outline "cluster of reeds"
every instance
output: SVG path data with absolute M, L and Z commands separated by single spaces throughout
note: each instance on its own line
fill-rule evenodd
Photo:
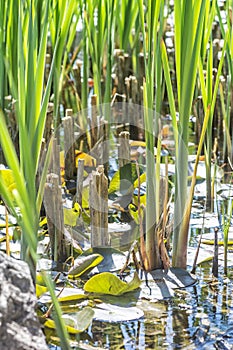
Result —
M 121 0 L 49 1 L 27 1 L 11 0 L 0 3 L 0 126 L 1 147 L 7 164 L 12 171 L 15 187 L 13 191 L 4 185 L 4 181 L 0 181 L 0 192 L 9 210 L 15 215 L 22 230 L 21 257 L 28 262 L 34 279 L 36 270 L 39 219 L 51 148 L 49 144 L 42 171 L 39 173 L 49 100 L 53 102 L 53 129 L 57 129 L 63 116 L 62 111 L 68 106 L 79 112 L 78 127 L 84 133 L 89 124 L 87 112 L 91 97 L 97 113 L 108 122 L 106 128 L 110 127 L 111 102 L 117 101 L 143 105 L 146 148 L 146 219 L 144 265 L 148 271 L 161 266 L 161 241 L 157 229 L 161 219 L 160 198 L 160 184 L 161 141 L 160 114 L 167 108 L 171 116 L 175 145 L 175 186 L 172 261 L 173 266 L 186 268 L 189 223 L 199 155 L 204 151 L 206 164 L 207 202 L 211 204 L 212 192 L 211 167 L 215 122 L 220 120 L 220 125 L 223 130 L 223 160 L 232 162 L 232 122 L 233 76 L 233 46 L 232 1 L 227 0 L 223 7 L 226 15 L 225 23 L 217 0 L 175 0 L 173 7 L 166 1 Z M 190 194 L 187 193 L 188 179 L 189 123 L 196 99 L 201 94 L 203 115 L 198 115 L 197 123 L 200 136 Z M 170 52 L 166 45 L 166 34 L 170 13 L 174 14 L 173 41 L 174 46 Z M 215 108 L 218 97 L 222 108 Z M 214 33 L 217 19 L 220 30 Z M 81 22 L 81 35 L 76 29 Z M 156 162 L 154 155 L 155 145 L 157 149 Z M 219 35 L 217 45 L 214 35 Z M 94 147 L 93 142 L 89 142 L 89 148 Z M 168 105 L 164 101 L 167 95 Z M 127 124 L 127 115 L 124 120 Z
M 46 114 L 52 84 L 53 90 L 53 127 L 59 126 L 61 115 L 61 101 L 66 101 L 64 81 L 73 81 L 77 109 L 87 109 L 90 90 L 89 79 L 93 80 L 93 92 L 97 112 L 109 120 L 110 107 L 102 106 L 103 102 L 108 103 L 118 95 L 124 100 L 143 103 L 145 136 L 147 147 L 147 196 L 146 225 L 147 264 L 149 269 L 160 266 L 155 228 L 159 220 L 159 198 L 160 152 L 157 152 L 156 166 L 154 160 L 154 146 L 161 150 L 160 115 L 165 89 L 168 99 L 174 135 L 176 164 L 173 251 L 173 265 L 186 267 L 184 249 L 187 245 L 187 176 L 189 129 L 189 121 L 195 97 L 198 93 L 202 96 L 203 112 L 208 118 L 204 147 L 206 163 L 207 197 L 211 201 L 211 174 L 212 132 L 217 94 L 220 93 L 221 105 L 223 113 L 224 143 L 223 149 L 225 158 L 231 158 L 230 105 L 232 98 L 232 23 L 229 0 L 225 5 L 227 16 L 226 26 L 223 22 L 218 3 L 214 1 L 183 2 L 175 1 L 174 8 L 163 2 L 150 1 L 147 5 L 142 2 L 102 1 L 69 2 L 65 4 L 61 2 L 22 4 L 13 0 L 2 6 L 1 17 L 1 28 L 7 25 L 7 31 L 1 31 L 1 88 L 0 93 L 2 109 L 8 107 L 11 100 L 14 126 L 8 113 L 7 125 L 1 124 L 2 134 L 6 132 L 7 126 L 19 134 L 19 145 L 16 150 L 20 155 L 20 162 L 18 166 L 28 187 L 27 194 L 31 201 L 35 203 L 37 194 L 36 179 L 45 124 Z M 174 62 L 170 65 L 165 45 L 167 20 L 171 11 L 174 11 Z M 213 35 L 213 25 L 217 14 L 223 43 L 220 59 L 214 60 Z M 12 157 L 7 156 L 6 146 L 11 141 L 2 137 L 2 146 L 10 168 L 15 172 Z M 137 82 L 137 95 L 129 95 L 128 82 L 134 76 Z M 77 25 L 81 20 L 82 26 L 82 33 L 77 47 L 73 47 Z M 37 211 L 32 216 L 36 218 L 33 233 L 36 229 L 43 188 L 43 184 L 40 189 Z M 87 126 L 85 112 L 79 120 L 80 128 Z M 221 77 L 222 66 L 228 74 L 226 83 Z M 170 73 L 175 67 L 175 86 Z M 49 74 L 45 74 L 47 61 L 49 54 Z M 82 54 L 82 62 L 76 59 L 78 54 Z M 143 99 L 139 98 L 141 93 L 139 88 L 143 89 Z M 82 71 L 77 73 L 77 64 Z M 227 95 L 222 87 L 228 88 Z M 35 252 L 36 240 L 33 246 Z M 30 167 L 28 160 L 31 156 Z M 23 185 L 18 183 L 17 188 Z

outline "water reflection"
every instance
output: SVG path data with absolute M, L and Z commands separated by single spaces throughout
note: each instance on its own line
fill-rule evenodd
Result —
M 109 349 L 124 349 L 128 350 L 139 349 L 200 349 L 233 349 L 233 302 L 232 298 L 233 288 L 232 279 L 228 278 L 216 280 L 210 280 L 211 268 L 197 270 L 197 276 L 200 281 L 197 285 L 178 291 L 172 299 L 154 303 L 144 301 L 140 306 L 145 310 L 145 318 L 137 321 L 107 324 L 95 321 L 89 331 L 89 335 L 92 340 L 93 345 Z

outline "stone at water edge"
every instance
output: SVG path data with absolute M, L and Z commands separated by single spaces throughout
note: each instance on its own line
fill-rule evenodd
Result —
M 25 262 L 14 259 L 0 252 L 0 350 L 48 350 L 41 326 L 35 312 L 36 298 L 33 284 L 28 266 Z

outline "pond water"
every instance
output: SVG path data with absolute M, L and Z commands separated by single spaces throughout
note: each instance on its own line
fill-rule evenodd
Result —
M 109 349 L 202 349 L 233 349 L 233 302 L 232 298 L 233 284 L 230 275 L 228 278 L 215 280 L 210 279 L 211 273 L 209 266 L 203 268 L 197 268 L 196 275 L 198 281 L 194 286 L 181 290 L 177 290 L 173 298 L 153 303 L 144 301 L 140 302 L 145 314 L 143 319 L 131 322 L 113 323 L 108 323 L 93 322 L 92 326 L 89 331 L 90 341 L 94 345 Z
M 128 322 L 110 323 L 94 321 L 87 332 L 81 336 L 80 346 L 75 349 L 124 349 L 128 350 L 141 349 L 233 349 L 233 300 L 232 295 L 233 291 L 232 272 L 228 277 L 215 279 L 211 278 L 211 270 L 210 265 L 206 264 L 201 267 L 198 267 L 196 273 L 197 283 L 190 287 L 176 291 L 174 297 L 166 300 L 154 302 L 143 300 L 137 305 L 144 310 L 144 317 L 138 320 Z M 51 346 L 51 350 L 60 349 L 57 347 Z M 220 275 L 223 276 L 223 272 L 220 268 Z
M 228 274 L 224 276 L 223 261 L 223 247 L 219 247 L 219 258 L 218 263 L 219 273 L 218 278 L 213 277 L 212 270 L 212 258 L 214 249 L 212 245 L 202 243 L 199 252 L 195 274 L 196 284 L 183 289 L 176 289 L 173 297 L 162 300 L 150 300 L 143 298 L 137 301 L 132 300 L 132 305 L 137 305 L 144 313 L 144 317 L 137 320 L 125 322 L 102 322 L 94 320 L 87 331 L 81 335 L 79 346 L 74 349 L 123 349 L 127 350 L 140 349 L 209 349 L 233 349 L 233 273 L 232 269 L 233 263 L 233 251 L 230 245 L 228 251 Z M 203 243 L 214 238 L 214 227 L 221 225 L 220 218 L 216 213 L 206 213 L 200 198 L 194 199 L 190 230 L 190 246 L 188 254 L 188 270 L 191 271 L 196 249 L 200 234 L 202 232 Z M 227 206 L 223 197 L 218 196 L 217 207 L 221 208 Z M 222 233 L 219 229 L 219 240 L 222 241 Z M 232 229 L 229 233 L 229 240 L 232 240 Z M 51 346 L 52 350 L 59 349 L 58 347 Z M 209 261 L 203 262 L 209 257 Z M 228 196 L 227 202 L 231 201 Z M 205 218 L 202 218 L 204 212 Z

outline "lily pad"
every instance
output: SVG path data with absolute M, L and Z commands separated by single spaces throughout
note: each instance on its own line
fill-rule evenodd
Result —
M 61 291 L 61 289 L 57 288 L 56 287 L 56 292 L 55 290 L 59 302 L 61 303 L 72 302 L 76 302 L 83 299 L 87 299 L 87 296 L 82 289 L 66 287 Z M 40 302 L 44 304 L 48 304 L 52 303 L 52 300 L 49 291 L 42 296 L 40 298 Z
M 81 255 L 77 258 L 75 259 L 73 267 L 72 266 L 68 272 L 68 275 L 74 277 L 78 277 L 82 275 L 86 272 L 98 265 L 103 259 L 103 257 L 99 254 L 90 254 L 92 255 L 85 256 Z
M 196 279 L 187 271 L 183 269 L 177 268 L 171 268 L 166 272 L 160 269 L 157 269 L 151 272 L 143 273 L 142 278 L 143 281 L 141 286 L 140 299 L 143 298 L 151 300 L 161 300 L 165 298 L 171 298 L 174 294 L 174 289 L 187 287 L 195 283 Z
M 63 315 L 62 317 L 65 323 L 68 333 L 73 334 L 78 334 L 86 330 L 90 324 L 93 318 L 94 314 L 94 313 L 93 309 L 89 307 L 85 307 L 84 309 L 72 315 Z M 55 323 L 53 320 L 49 319 L 44 323 L 44 327 L 46 327 L 52 329 L 56 329 Z
M 93 271 L 93 273 L 100 272 L 114 272 L 120 270 L 124 265 L 126 261 L 126 257 L 124 253 L 119 250 L 109 247 L 93 247 L 84 252 L 83 255 L 88 255 L 93 253 L 101 255 L 104 258 Z
M 85 284 L 83 289 L 87 292 L 102 294 L 119 295 L 132 291 L 140 287 L 141 282 L 136 272 L 135 271 L 134 276 L 132 280 L 128 283 L 123 281 L 119 278 L 113 274 L 108 272 L 104 272 L 90 278 Z
M 136 320 L 143 317 L 144 316 L 144 312 L 140 309 L 137 307 L 121 307 L 116 305 L 104 303 L 101 303 L 96 306 L 93 310 L 94 310 L 94 319 L 97 320 L 105 322 L 120 322 Z

